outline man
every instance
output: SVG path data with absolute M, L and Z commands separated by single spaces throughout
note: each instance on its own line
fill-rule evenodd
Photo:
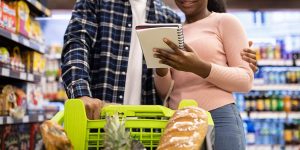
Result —
M 93 119 L 99 117 L 99 110 L 102 101 L 126 104 L 161 104 L 162 102 L 156 94 L 154 86 L 152 69 L 147 69 L 134 27 L 139 24 L 146 23 L 180 23 L 180 19 L 172 10 L 165 6 L 161 0 L 78 0 L 75 5 L 71 20 L 66 31 L 64 39 L 64 47 L 62 55 L 62 78 L 69 98 L 79 98 L 84 102 L 88 118 Z M 248 55 L 254 55 L 250 53 L 246 53 L 246 58 L 250 64 L 253 60 Z M 254 58 L 254 67 L 256 62 Z

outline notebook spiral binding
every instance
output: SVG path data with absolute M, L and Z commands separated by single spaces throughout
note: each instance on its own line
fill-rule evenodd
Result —
M 180 25 L 179 27 L 178 25 L 178 30 L 177 31 L 178 35 L 179 49 L 182 49 L 183 51 L 184 47 L 184 38 L 182 25 Z

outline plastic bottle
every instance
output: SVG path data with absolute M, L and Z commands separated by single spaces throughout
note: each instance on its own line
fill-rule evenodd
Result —
M 277 106 L 277 111 L 283 111 L 284 103 L 283 104 L 283 99 L 284 95 L 283 97 L 283 92 L 279 92 L 278 90 L 278 95 L 277 104 L 278 108 Z
M 247 131 L 246 138 L 247 144 L 252 145 L 256 143 L 256 138 L 255 129 L 255 125 L 253 121 L 251 120 L 247 120 L 245 121 L 247 125 Z
M 271 111 L 277 111 L 277 106 L 278 108 L 277 104 L 278 105 L 277 101 L 277 97 L 276 92 L 273 92 L 271 98 Z
M 286 112 L 290 112 L 291 110 L 291 99 L 290 95 L 285 95 L 283 100 L 284 102 L 284 111 Z
M 264 111 L 270 111 L 271 109 L 271 91 L 264 93 L 264 98 L 263 96 L 264 102 Z
M 256 110 L 259 111 L 264 111 L 264 98 L 265 98 L 264 94 L 260 93 L 259 93 L 256 106 L 257 106 Z

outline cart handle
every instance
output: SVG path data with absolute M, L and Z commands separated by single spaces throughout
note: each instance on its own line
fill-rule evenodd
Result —
M 61 125 L 63 124 L 64 116 L 64 110 L 59 111 L 57 114 L 56 112 L 55 116 L 50 120 L 53 121 Z

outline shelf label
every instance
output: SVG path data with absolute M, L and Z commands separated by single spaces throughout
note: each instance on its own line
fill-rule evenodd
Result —
M 2 68 L 2 76 L 8 76 L 6 77 L 10 76 L 10 70 L 6 68 Z
M 22 80 L 26 80 L 26 76 L 27 78 L 26 73 L 22 72 L 21 72 L 20 75 L 20 79 Z
M 17 42 L 19 42 L 19 38 L 16 34 L 12 33 L 11 34 L 11 39 Z
M 29 121 L 29 116 L 24 116 L 23 119 L 23 123 L 28 123 Z
M 38 118 L 38 120 L 39 122 L 44 121 L 44 116 L 43 115 L 39 115 Z
M 3 117 L 0 117 L 0 125 L 3 125 L 4 124 L 3 119 Z
M 8 124 L 12 124 L 13 122 L 13 121 L 12 117 L 7 117 L 6 120 L 7 118 L 6 123 Z
M 28 80 L 30 81 L 34 81 L 34 77 L 33 74 L 28 74 Z
M 24 45 L 29 47 L 30 45 L 30 44 L 29 40 L 25 39 L 23 39 L 23 43 Z

